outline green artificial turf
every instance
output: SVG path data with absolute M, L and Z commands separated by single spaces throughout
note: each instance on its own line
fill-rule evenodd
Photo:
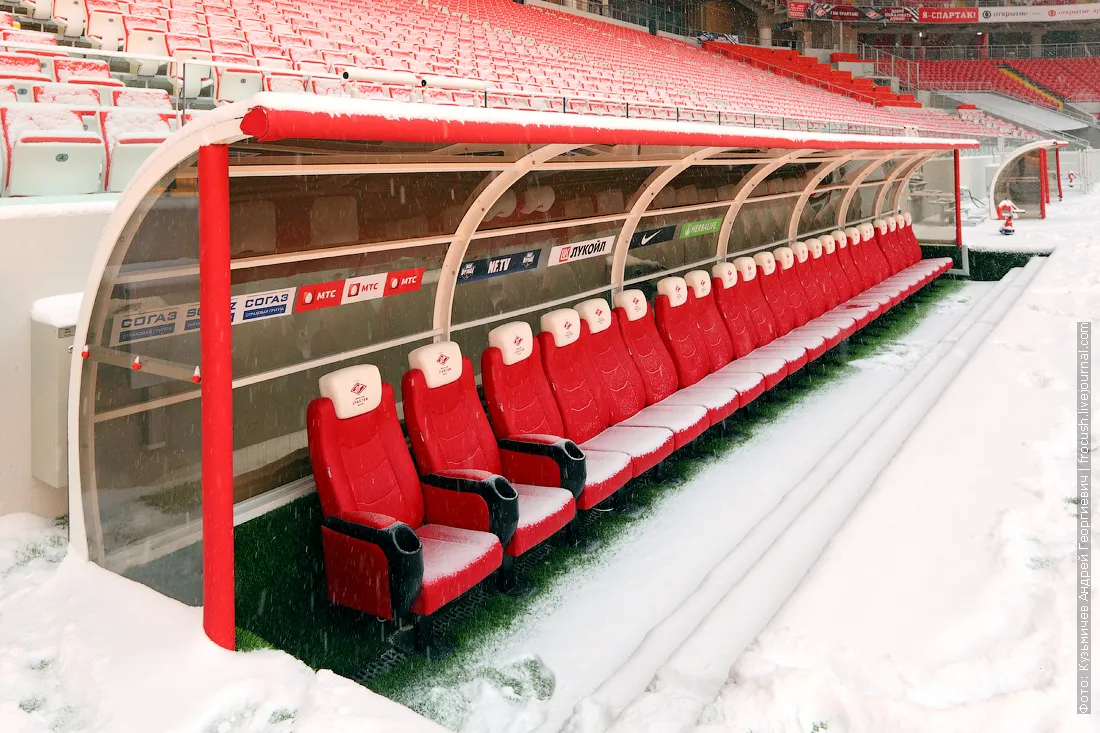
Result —
M 461 599 L 444 610 L 446 632 L 457 644 L 454 654 L 439 662 L 416 655 L 396 659 L 383 637 L 383 626 L 372 617 L 331 605 L 327 600 L 320 536 L 321 510 L 315 493 L 243 524 L 236 529 L 238 643 L 245 648 L 282 648 L 315 668 L 326 668 L 360 681 L 372 689 L 438 719 L 446 717 L 432 701 L 419 697 L 427 679 L 444 683 L 481 674 L 499 677 L 498 684 L 538 697 L 549 697 L 554 681 L 522 663 L 510 671 L 478 669 L 478 647 L 493 633 L 508 629 L 529 608 L 540 603 L 557 578 L 599 561 L 635 519 L 625 512 L 594 512 L 584 520 L 583 537 L 600 540 L 600 547 L 588 551 L 560 543 L 547 543 L 521 565 L 522 575 L 539 589 L 526 599 L 488 592 Z M 962 281 L 941 278 L 874 322 L 860 334 L 737 413 L 720 429 L 713 429 L 663 463 L 658 475 L 641 477 L 627 486 L 626 501 L 645 512 L 663 496 L 678 490 L 713 459 L 745 441 L 809 395 L 852 369 L 848 362 L 870 355 L 915 327 L 927 310 L 962 287 Z

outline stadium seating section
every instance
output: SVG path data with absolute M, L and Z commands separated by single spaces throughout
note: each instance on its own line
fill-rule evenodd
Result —
M 1100 102 L 1100 58 L 1061 58 L 1019 59 L 1006 62 L 1012 69 L 1021 73 L 1034 82 L 1066 101 L 1075 102 Z
M 915 76 L 921 89 L 939 89 L 947 91 L 989 91 L 998 92 L 1041 107 L 1055 108 L 1059 105 L 1049 97 L 1011 73 L 1007 73 L 1001 66 L 1008 66 L 1007 62 L 990 60 L 953 60 L 949 61 L 923 61 L 913 64 L 920 67 Z M 1068 60 L 1058 60 L 1063 65 Z
M 472 362 L 449 340 L 411 351 L 401 390 L 410 451 L 402 434 L 393 391 L 372 364 L 347 367 L 320 378 L 320 397 L 309 404 L 307 415 L 309 449 L 323 512 L 324 561 L 331 601 L 387 619 L 428 616 L 502 568 L 506 578 L 513 559 L 568 527 L 578 511 L 605 505 L 625 485 L 813 361 L 950 268 L 951 259 L 923 260 L 908 215 L 899 215 L 785 247 L 660 280 L 652 304 L 638 289 L 617 293 L 613 305 L 599 297 L 543 314 L 537 336 L 527 322 L 510 322 L 492 329 L 480 361 L 485 407 L 478 396 Z
M 534 110 L 820 129 L 828 124 L 869 125 L 888 135 L 910 126 L 930 135 L 987 136 L 991 129 L 947 113 L 897 107 L 917 105 L 908 98 L 880 96 L 874 104 L 745 63 L 676 40 L 557 11 L 500 0 L 456 0 L 444 6 L 423 0 L 352 1 L 348 0 L 20 0 L 28 14 L 56 33 L 17 29 L 17 18 L 0 13 L 0 105 L 9 108 L 4 125 L 4 195 L 118 191 L 156 142 L 182 121 L 173 99 L 183 99 L 191 116 L 215 104 L 241 100 L 263 90 Z M 77 51 L 65 44 L 80 42 L 117 55 L 107 60 L 65 57 Z M 457 79 L 483 81 L 489 91 L 450 88 Z M 367 70 L 376 81 L 344 80 L 348 69 Z M 413 87 L 425 75 L 444 79 L 440 86 Z M 26 167 L 42 162 L 42 169 L 30 173 Z

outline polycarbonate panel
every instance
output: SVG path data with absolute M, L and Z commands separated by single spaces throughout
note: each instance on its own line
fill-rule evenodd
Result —
M 729 205 L 714 207 L 683 212 L 653 215 L 642 218 L 632 238 L 625 269 L 625 280 L 652 276 L 708 258 L 716 257 L 717 239 Z
M 506 191 L 487 213 L 479 229 L 488 230 L 601 216 L 626 214 L 632 198 L 654 171 L 653 167 L 645 166 L 613 169 L 531 171 Z
M 614 244 L 622 226 L 621 221 L 599 224 L 562 227 L 544 231 L 507 235 L 472 240 L 460 266 L 453 302 L 452 328 L 461 328 L 464 323 L 497 316 L 601 287 L 609 287 Z
M 659 194 L 649 208 L 653 210 L 671 207 L 721 201 L 730 201 L 736 196 L 738 185 L 756 165 L 706 165 L 691 167 L 677 175 Z
M 995 205 L 1006 199 L 1011 201 L 1019 208 L 1025 209 L 1016 217 L 1027 219 L 1040 217 L 1040 196 L 1041 192 L 1040 181 L 1040 150 L 1036 149 L 1025 153 L 1014 159 L 1001 173 L 994 188 Z M 1048 158 L 1053 159 L 1053 153 L 1048 153 Z M 1056 197 L 1056 180 L 1054 192 Z M 1053 167 L 1052 159 L 1049 166 Z

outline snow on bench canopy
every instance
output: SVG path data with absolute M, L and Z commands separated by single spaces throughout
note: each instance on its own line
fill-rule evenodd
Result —
M 57 328 L 71 327 L 76 325 L 84 293 L 70 293 L 42 298 L 34 301 L 31 306 L 30 316 L 32 321 Z

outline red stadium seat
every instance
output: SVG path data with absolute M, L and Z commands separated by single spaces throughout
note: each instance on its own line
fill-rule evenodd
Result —
M 545 456 L 507 451 L 502 452 L 503 474 L 518 482 L 562 486 L 574 491 L 578 508 L 591 509 L 622 487 L 632 476 L 631 457 L 624 453 L 588 449 L 581 453 L 575 443 L 564 438 L 565 430 L 558 407 L 543 369 L 541 351 L 528 323 L 513 322 L 498 327 L 489 332 L 489 346 L 482 354 L 482 380 L 491 425 L 500 445 L 516 440 L 547 444 Z M 583 455 L 583 461 L 570 460 L 574 455 Z
M 381 382 L 377 367 L 362 364 L 330 373 L 320 379 L 321 397 L 312 401 L 307 410 L 307 431 L 310 456 L 324 517 L 322 536 L 326 576 L 330 601 L 386 619 L 397 619 L 409 613 L 430 615 L 491 575 L 502 563 L 501 543 L 496 534 L 454 527 L 430 517 L 441 513 L 437 507 L 429 507 L 402 434 L 390 386 Z M 502 497 L 498 530 L 508 536 L 515 528 L 518 504 L 514 494 Z
M 674 436 L 672 430 L 656 427 L 628 427 L 611 424 L 610 398 L 597 374 L 586 350 L 588 326 L 574 309 L 559 309 L 543 315 L 541 319 L 542 331 L 538 336 L 544 367 L 562 418 L 566 436 L 577 443 L 583 451 L 593 450 L 623 453 L 631 456 L 632 476 L 639 476 L 655 466 L 675 449 Z
M 611 425 L 664 428 L 673 432 L 676 450 L 685 445 L 705 431 L 711 425 L 707 409 L 701 406 L 652 404 L 647 406 L 645 386 L 623 340 L 616 315 L 605 300 L 597 298 L 578 303 L 575 308 L 587 326 L 585 350 L 589 356 L 595 373 L 602 383 L 608 398 Z
M 496 497 L 502 494 L 518 495 L 518 523 L 510 536 L 498 531 L 506 556 L 515 557 L 540 544 L 568 524 L 575 515 L 574 494 L 564 488 L 511 483 L 503 475 L 502 450 L 522 450 L 522 446 L 499 448 L 477 393 L 472 365 L 461 353 L 457 343 L 448 341 L 420 347 L 409 354 L 410 370 L 405 373 L 402 382 L 403 404 L 409 439 L 427 497 L 433 497 L 454 525 L 484 531 L 495 529 Z M 537 456 L 544 441 L 515 439 L 516 443 L 526 442 L 530 452 Z

